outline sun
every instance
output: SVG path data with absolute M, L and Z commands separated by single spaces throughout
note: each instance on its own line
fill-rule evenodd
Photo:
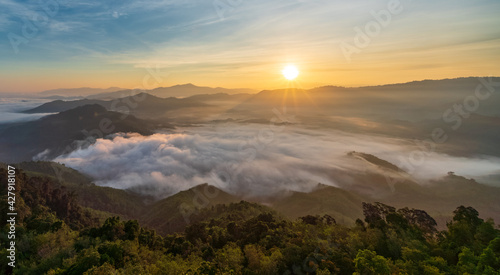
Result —
M 288 80 L 294 80 L 299 74 L 299 72 L 296 66 L 292 65 L 287 65 L 282 71 L 283 76 Z

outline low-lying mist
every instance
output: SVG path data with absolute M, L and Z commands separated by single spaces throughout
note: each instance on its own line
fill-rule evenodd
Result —
M 0 94 L 0 124 L 16 122 L 20 122 L 34 120 L 38 119 L 44 116 L 49 115 L 48 113 L 27 114 L 21 112 L 39 105 L 48 101 L 47 99 L 43 99 L 23 97 L 8 97 L 4 94 Z
M 88 147 L 79 149 L 67 155 L 56 157 L 56 161 L 85 173 L 94 178 L 97 185 L 126 189 L 160 198 L 168 196 L 203 183 L 209 183 L 230 193 L 250 197 L 266 197 L 289 191 L 311 191 L 320 183 L 333 186 L 344 187 L 350 183 L 335 175 L 342 171 L 349 173 L 382 172 L 379 168 L 355 158 L 346 157 L 348 152 L 353 151 L 368 153 L 388 161 L 405 169 L 401 164 L 402 159 L 409 158 L 411 152 L 419 148 L 411 141 L 380 136 L 355 134 L 335 130 L 313 129 L 289 125 L 272 127 L 259 124 L 247 124 L 227 123 L 222 125 L 185 128 L 173 133 L 158 133 L 151 136 L 144 136 L 132 133 L 118 134 L 97 140 L 95 144 Z M 430 179 L 440 177 L 451 171 L 463 176 L 475 178 L 499 173 L 500 159 L 487 157 L 469 158 L 452 157 L 444 154 L 434 153 L 428 156 L 411 171 L 411 176 L 423 183 Z

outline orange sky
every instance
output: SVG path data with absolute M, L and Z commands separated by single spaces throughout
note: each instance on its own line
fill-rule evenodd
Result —
M 112 8 L 101 3 L 83 10 L 78 3 L 66 4 L 43 25 L 33 23 L 37 28 L 32 37 L 23 36 L 23 18 L 30 18 L 41 9 L 35 4 L 17 4 L 8 1 L 0 3 L 0 7 L 8 11 L 8 16 L 0 21 L 0 29 L 5 33 L 0 50 L 0 92 L 34 92 L 58 88 L 95 87 L 149 88 L 189 83 L 201 86 L 264 89 L 282 88 L 288 84 L 280 72 L 288 64 L 295 64 L 301 72 L 295 84 L 303 89 L 326 85 L 358 86 L 405 82 L 416 80 L 495 75 L 500 77 L 500 16 L 500 1 L 446 1 L 363 1 L 359 0 L 345 3 L 302 1 L 266 1 L 256 0 L 251 3 L 244 2 L 222 13 L 209 3 L 200 1 L 195 6 L 156 1 L 144 6 L 124 2 Z M 154 73 L 149 72 L 146 68 L 153 68 Z

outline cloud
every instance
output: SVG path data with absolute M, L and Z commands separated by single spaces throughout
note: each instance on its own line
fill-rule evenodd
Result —
M 111 15 L 112 15 L 113 18 L 117 19 L 123 16 L 127 16 L 127 13 L 117 12 L 119 11 L 113 11 Z
M 492 61 L 498 59 L 498 31 L 488 26 L 498 25 L 498 3 L 491 1 L 480 3 L 435 3 L 431 5 L 414 2 L 406 8 L 407 1 L 402 1 L 405 9 L 401 15 L 392 19 L 395 23 L 384 29 L 380 37 L 374 37 L 370 47 L 357 56 L 356 61 L 348 66 L 339 45 L 344 41 L 353 43 L 356 34 L 353 27 L 362 27 L 374 19 L 370 11 L 379 11 L 387 6 L 387 1 L 283 1 L 224 1 L 227 7 L 221 19 L 213 1 L 192 0 L 174 1 L 142 0 L 135 1 L 47 1 L 60 3 L 59 11 L 46 22 L 36 22 L 41 26 L 29 43 L 19 45 L 21 55 L 13 55 L 12 47 L 0 47 L 3 69 L 13 74 L 33 75 L 31 86 L 44 86 L 48 89 L 47 83 L 57 83 L 61 75 L 74 82 L 81 73 L 95 75 L 91 85 L 113 85 L 124 82 L 122 72 L 127 71 L 126 79 L 142 77 L 143 70 L 130 71 L 131 68 L 158 64 L 172 72 L 171 82 L 175 84 L 196 81 L 202 85 L 237 86 L 236 79 L 253 88 L 265 89 L 279 87 L 274 74 L 282 63 L 295 62 L 311 75 L 304 77 L 308 87 L 332 83 L 351 86 L 463 75 L 449 68 L 466 67 L 476 75 L 496 73 L 496 64 Z M 43 2 L 0 0 L 0 8 L 7 13 L 0 18 L 0 28 L 7 34 L 11 33 L 22 37 L 26 22 L 44 16 Z M 20 87 L 20 80 L 6 77 L 4 86 Z M 49 78 L 42 74 L 50 64 L 53 69 Z M 444 68 L 439 76 L 427 67 Z M 2 43 L 10 45 L 9 36 L 4 35 Z M 71 70 L 60 64 L 72 64 Z M 127 87 L 136 86 L 128 82 Z M 366 75 L 362 80 L 357 76 Z
M 45 116 L 53 114 L 54 113 L 46 113 L 30 114 L 16 113 L 4 112 L 0 112 L 0 124 L 10 123 L 15 122 L 23 122 L 35 120 L 39 119 Z
M 86 23 L 76 22 L 62 22 L 54 20 L 52 20 L 48 26 L 49 30 L 56 33 L 61 32 L 70 32 L 83 29 L 86 27 Z
M 8 19 L 6 15 L 0 15 L 0 31 L 4 31 L 11 23 L 12 25 L 12 21 Z
M 273 132 L 262 125 L 244 125 L 230 124 L 222 127 L 205 127 L 186 129 L 178 133 L 160 133 L 149 136 L 142 136 L 138 134 L 117 134 L 106 139 L 98 139 L 96 143 L 87 148 L 77 150 L 65 156 L 57 157 L 55 161 L 63 163 L 93 177 L 98 185 L 131 190 L 161 198 L 203 183 L 208 183 L 219 187 L 227 192 L 248 197 L 267 196 L 289 190 L 298 191 L 310 191 L 319 183 L 347 188 L 353 179 L 349 179 L 349 174 L 380 171 L 375 167 L 361 165 L 357 160 L 347 158 L 346 153 L 354 151 L 370 153 L 397 164 L 399 158 L 406 156 L 414 149 L 407 141 L 382 137 L 351 134 L 339 131 L 306 129 L 289 126 L 284 132 Z M 426 179 L 445 175 L 449 171 L 476 176 L 480 174 L 490 174 L 494 172 L 500 160 L 456 158 L 444 155 L 438 155 L 419 167 L 413 175 L 419 178 Z
M 38 119 L 42 117 L 50 114 L 51 113 L 29 114 L 20 113 L 20 112 L 26 110 L 36 107 L 50 100 L 43 99 L 29 98 L 11 97 L 7 94 L 0 94 L 1 98 L 0 99 L 0 124 L 14 122 L 34 120 Z

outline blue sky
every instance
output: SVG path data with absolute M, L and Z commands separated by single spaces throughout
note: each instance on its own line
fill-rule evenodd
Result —
M 167 86 L 189 82 L 199 85 L 232 87 L 275 88 L 286 85 L 279 70 L 288 63 L 296 64 L 301 73 L 297 84 L 306 88 L 329 84 L 352 86 L 398 82 L 430 78 L 440 78 L 479 75 L 499 75 L 500 47 L 500 1 L 420 1 L 400 0 L 401 13 L 391 15 L 391 22 L 370 39 L 369 45 L 346 57 L 341 47 L 342 43 L 355 46 L 356 27 L 362 29 L 374 19 L 372 13 L 387 9 L 392 0 L 361 1 L 293 0 L 264 1 L 260 0 L 96 1 L 49 0 L 35 1 L 0 0 L 0 54 L 1 60 L 0 71 L 1 91 L 12 92 L 39 91 L 52 88 L 89 86 L 102 87 L 118 86 L 128 88 L 140 86 L 147 67 L 158 68 L 162 80 L 157 86 Z

